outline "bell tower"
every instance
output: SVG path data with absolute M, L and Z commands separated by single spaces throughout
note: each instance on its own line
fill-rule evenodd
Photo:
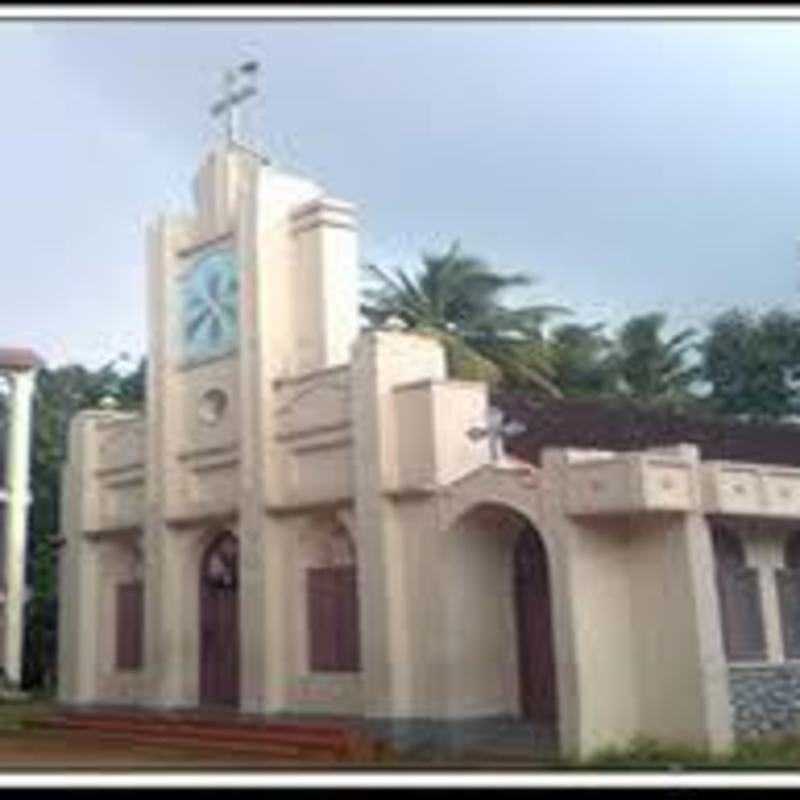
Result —
M 245 631 L 263 624 L 264 513 L 272 492 L 278 491 L 280 465 L 274 441 L 275 380 L 346 363 L 358 329 L 357 280 L 357 235 L 353 205 L 328 196 L 320 184 L 276 166 L 254 149 L 240 143 L 235 114 L 238 105 L 256 93 L 254 87 L 239 88 L 228 74 L 225 96 L 211 111 L 226 118 L 224 138 L 206 154 L 193 181 L 194 209 L 187 215 L 158 217 L 148 231 L 147 523 L 145 527 L 146 598 L 145 633 L 156 703 L 168 706 L 192 701 L 197 691 L 194 665 L 165 656 L 175 652 L 174 632 L 191 628 L 197 598 L 174 602 L 175 565 L 186 560 L 187 538 L 178 533 L 193 529 L 199 538 L 209 529 L 226 527 L 238 534 L 241 570 L 242 707 L 263 708 L 266 653 L 259 650 L 261 638 Z M 256 72 L 250 63 L 244 75 Z

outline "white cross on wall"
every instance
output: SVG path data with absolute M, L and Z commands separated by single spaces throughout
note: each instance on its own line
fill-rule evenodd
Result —
M 487 423 L 485 427 L 472 427 L 467 432 L 467 436 L 473 441 L 478 441 L 484 437 L 488 437 L 491 461 L 497 461 L 502 453 L 503 438 L 518 435 L 526 431 L 526 426 L 516 421 L 503 422 L 503 411 L 493 406 L 488 410 Z

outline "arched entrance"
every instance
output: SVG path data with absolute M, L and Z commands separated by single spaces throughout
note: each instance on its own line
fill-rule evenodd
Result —
M 239 706 L 239 653 L 238 540 L 228 531 L 217 536 L 207 548 L 202 558 L 200 574 L 200 704 L 214 706 Z
M 550 587 L 546 554 L 539 535 L 532 526 L 527 525 L 518 535 L 514 550 L 514 599 L 515 603 L 521 714 L 524 718 L 549 726 L 556 726 L 557 711 Z
M 446 589 L 441 642 L 432 643 L 448 666 L 446 682 L 447 712 L 450 717 L 511 717 L 531 725 L 524 728 L 545 743 L 558 733 L 559 719 L 549 557 L 543 539 L 527 517 L 514 508 L 500 503 L 479 503 L 458 516 L 445 537 L 441 578 Z

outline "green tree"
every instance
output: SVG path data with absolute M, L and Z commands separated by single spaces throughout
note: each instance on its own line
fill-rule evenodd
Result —
M 111 396 L 117 399 L 121 408 L 133 409 L 142 405 L 144 398 L 144 378 L 146 367 L 143 359 L 134 371 L 122 372 L 116 360 L 96 370 L 91 370 L 81 365 L 69 365 L 53 369 L 43 368 L 38 372 L 33 403 L 33 426 L 31 456 L 31 486 L 33 498 L 29 516 L 29 530 L 26 583 L 33 586 L 33 594 L 27 609 L 25 660 L 23 666 L 23 684 L 28 687 L 40 686 L 55 657 L 56 603 L 54 537 L 60 529 L 60 488 L 61 468 L 65 460 L 69 422 L 78 411 L 98 406 L 102 397 Z M 5 418 L 5 408 L 0 406 L 0 412 Z
M 543 324 L 556 314 L 568 312 L 564 307 L 552 305 L 530 305 L 512 308 L 501 302 L 501 295 L 513 288 L 527 287 L 534 282 L 530 275 L 500 273 L 483 259 L 462 253 L 457 242 L 441 254 L 422 253 L 422 270 L 411 272 L 398 268 L 391 271 L 370 263 L 364 267 L 371 284 L 363 290 L 361 312 L 371 326 L 381 326 L 394 319 L 408 329 L 437 338 L 444 345 L 450 374 L 459 378 L 488 380 L 493 385 L 532 388 L 550 395 L 561 394 L 552 379 L 553 372 L 542 330 Z
M 720 413 L 744 416 L 754 419 L 775 419 L 799 412 L 800 402 L 796 382 L 800 376 L 800 317 L 780 310 L 770 310 L 759 317 L 738 309 L 732 309 L 715 317 L 710 324 L 708 334 L 700 346 L 702 357 L 702 375 L 711 387 L 706 401 L 712 409 Z
M 606 396 L 615 394 L 619 383 L 619 372 L 612 356 L 613 341 L 603 332 L 605 325 L 601 323 L 586 325 L 575 323 L 566 323 L 554 329 L 549 339 L 552 361 L 555 371 L 555 382 L 565 396 L 580 397 Z
M 631 398 L 648 402 L 678 402 L 691 400 L 691 386 L 699 379 L 699 366 L 686 364 L 689 354 L 695 350 L 696 330 L 687 327 L 670 337 L 665 337 L 664 330 L 667 319 L 665 313 L 655 312 L 632 317 L 623 325 L 615 342 L 612 362 L 620 375 L 620 394 Z

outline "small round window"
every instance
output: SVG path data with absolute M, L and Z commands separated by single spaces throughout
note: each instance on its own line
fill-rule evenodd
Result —
M 199 415 L 201 420 L 207 424 L 215 424 L 221 419 L 227 406 L 228 400 L 227 396 L 221 389 L 211 389 L 202 396 L 199 407 Z

